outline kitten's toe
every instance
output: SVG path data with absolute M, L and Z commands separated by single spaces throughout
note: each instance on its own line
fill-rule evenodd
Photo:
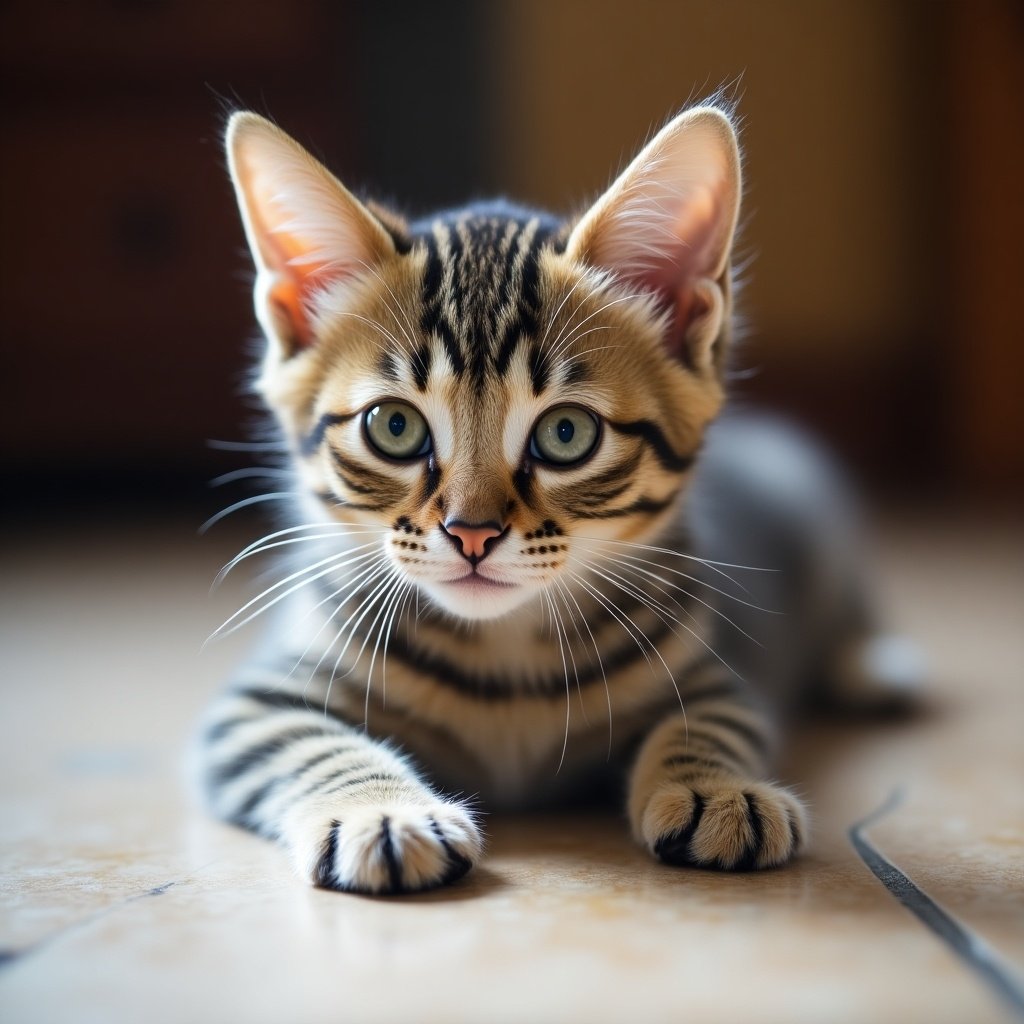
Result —
M 439 802 L 431 805 L 372 806 L 348 808 L 343 815 L 329 823 L 311 870 L 311 881 L 321 888 L 370 894 L 395 894 L 419 892 L 452 883 L 467 873 L 479 858 L 483 844 L 481 832 L 466 809 L 459 805 Z
M 649 850 L 664 863 L 724 870 L 752 870 L 782 865 L 802 848 L 807 829 L 806 813 L 797 798 L 783 788 L 769 783 L 706 779 L 695 783 L 664 783 L 650 798 L 640 824 L 640 837 Z

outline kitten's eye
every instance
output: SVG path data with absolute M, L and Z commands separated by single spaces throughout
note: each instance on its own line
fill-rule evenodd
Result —
M 397 459 L 411 459 L 427 454 L 431 449 L 431 440 L 427 425 L 422 415 L 414 408 L 406 403 L 397 401 L 384 401 L 366 411 L 364 423 L 366 435 L 371 444 L 386 457 Z
M 578 406 L 562 406 L 550 410 L 541 417 L 536 426 L 530 442 L 530 453 L 533 457 L 558 465 L 567 465 L 581 461 L 591 454 L 597 443 L 599 432 L 598 420 L 592 413 Z

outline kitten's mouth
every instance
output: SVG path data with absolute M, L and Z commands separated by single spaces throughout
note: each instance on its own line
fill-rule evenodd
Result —
M 482 590 L 493 589 L 513 589 L 515 584 L 496 580 L 483 575 L 474 569 L 459 578 L 446 581 L 446 585 L 468 590 L 478 589 Z

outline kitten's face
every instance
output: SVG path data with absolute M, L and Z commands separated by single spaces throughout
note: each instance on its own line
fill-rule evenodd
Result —
M 647 207 L 623 210 L 606 196 L 572 231 L 558 232 L 547 218 L 498 207 L 471 209 L 406 229 L 382 222 L 346 193 L 325 199 L 323 178 L 307 189 L 333 225 L 308 227 L 309 210 L 283 209 L 281 227 L 267 227 L 281 204 L 280 182 L 301 191 L 300 172 L 313 173 L 306 163 L 263 172 L 268 156 L 237 151 L 232 166 L 260 270 L 257 310 L 272 341 L 260 385 L 295 448 L 300 478 L 319 516 L 355 526 L 353 542 L 382 543 L 387 566 L 447 612 L 469 620 L 502 616 L 543 593 L 559 607 L 606 570 L 601 555 L 618 554 L 613 542 L 642 540 L 664 525 L 681 493 L 706 425 L 721 405 L 720 355 L 728 320 L 727 249 L 736 210 L 727 211 L 726 253 L 698 211 L 673 210 L 674 224 L 690 225 L 686 256 L 709 246 L 717 278 L 691 274 L 676 251 L 670 265 L 653 260 L 659 249 L 646 241 L 636 254 L 637 224 L 665 205 L 664 187 L 639 180 L 635 163 L 616 186 L 628 199 L 649 188 Z M 296 224 L 317 240 L 304 249 L 295 243 Z M 340 256 L 324 257 L 327 244 L 346 251 L 342 273 Z M 272 129 L 260 142 L 285 145 Z M 711 191 L 698 188 L 696 203 L 708 204 Z M 275 191 L 262 183 L 270 172 Z
M 475 343 L 486 354 L 478 367 L 471 365 L 471 331 L 452 333 L 455 361 L 442 338 L 421 331 L 425 253 L 414 248 L 341 303 L 346 308 L 323 313 L 318 349 L 274 368 L 267 383 L 269 396 L 303 438 L 325 423 L 302 462 L 304 481 L 337 520 L 385 528 L 384 547 L 395 568 L 449 612 L 470 619 L 492 618 L 511 610 L 560 580 L 570 582 L 595 555 L 612 550 L 600 539 L 639 538 L 663 522 L 687 473 L 705 425 L 721 399 L 715 376 L 694 376 L 664 352 L 662 328 L 648 300 L 630 298 L 629 289 L 611 286 L 552 250 L 543 251 L 536 267 L 539 299 L 535 330 L 503 350 L 496 340 Z M 487 320 L 484 303 L 466 302 L 465 322 Z M 285 397 L 300 390 L 309 394 L 309 409 L 293 409 Z M 479 275 L 467 294 L 488 294 Z

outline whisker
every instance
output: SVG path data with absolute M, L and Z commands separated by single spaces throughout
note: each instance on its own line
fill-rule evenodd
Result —
M 206 446 L 215 450 L 249 452 L 274 452 L 285 453 L 290 450 L 285 443 L 280 441 L 266 442 L 244 442 L 213 439 L 207 439 Z
M 413 336 L 416 330 L 407 312 L 384 277 L 376 267 L 365 261 L 357 261 L 382 284 L 394 301 L 396 307 L 385 301 L 385 304 L 403 333 L 411 349 L 415 349 L 415 342 Z M 399 323 L 395 307 L 401 311 L 402 315 L 406 322 L 408 330 Z
M 688 580 L 739 604 L 765 614 L 777 615 L 784 614 L 776 610 L 766 608 L 727 592 L 699 578 L 658 562 L 623 553 L 620 558 L 627 559 L 631 562 L 637 562 L 654 566 L 664 571 Z M 610 558 L 614 556 L 597 555 L 597 557 Z
M 370 592 L 364 594 L 354 610 L 338 631 L 321 660 L 326 656 L 351 623 L 348 636 L 332 667 L 325 696 L 325 710 L 328 705 L 331 692 L 338 668 L 350 645 L 356 629 L 375 602 L 377 597 L 390 581 L 390 576 L 394 570 L 385 562 L 362 586 L 365 591 L 372 581 L 384 577 Z M 358 662 L 358 656 L 346 674 L 350 674 Z M 321 661 L 317 663 L 318 670 Z
M 608 728 L 609 732 L 607 758 L 611 758 L 613 741 L 612 728 L 612 710 L 610 690 L 600 650 L 585 616 L 578 602 L 570 589 L 561 580 L 555 579 L 555 583 L 562 595 L 563 603 L 567 598 L 572 601 L 577 610 L 590 638 L 601 674 L 605 691 L 608 714 Z M 570 616 L 582 644 L 583 640 L 576 619 L 570 612 Z
M 581 328 L 596 316 L 615 305 L 628 301 L 632 301 L 646 297 L 647 293 L 633 293 L 610 300 L 586 317 L 575 327 L 570 335 L 559 344 L 557 339 L 552 345 L 551 358 L 555 358 L 561 350 L 567 347 L 571 344 Z
M 562 353 L 572 345 L 576 344 L 585 337 L 593 333 L 610 330 L 614 329 L 613 325 L 600 325 L 582 332 L 573 334 L 555 351 L 550 354 L 552 358 L 558 357 L 567 358 Z
M 276 500 L 295 499 L 299 494 L 294 491 L 281 491 L 279 492 L 271 492 L 243 499 L 231 505 L 212 516 L 199 528 L 199 533 L 204 534 L 214 525 L 232 513 L 255 504 Z
M 356 319 L 364 323 L 378 331 L 389 341 L 393 347 L 389 349 L 369 339 L 381 352 L 403 353 L 402 345 L 398 338 L 378 322 L 362 315 L 348 311 L 335 311 L 340 315 Z
M 256 478 L 291 477 L 293 472 L 288 469 L 282 469 L 270 467 L 248 467 L 227 472 L 215 477 L 209 481 L 208 486 L 212 488 L 221 486 L 241 479 Z
M 646 635 L 630 616 L 617 607 L 609 598 L 578 574 L 569 570 L 570 575 L 604 607 L 616 618 L 638 646 L 653 671 L 653 663 L 633 629 L 637 631 L 662 664 L 677 696 L 684 719 L 686 714 L 681 695 L 673 674 L 657 647 Z M 627 626 L 620 615 L 633 627 Z
M 546 341 L 551 328 L 564 306 L 575 290 L 586 282 L 585 278 L 581 277 L 566 293 L 548 321 L 547 326 L 539 344 L 539 348 L 543 350 Z M 567 320 L 567 323 L 571 322 L 576 313 L 581 307 L 586 298 L 584 297 Z M 553 344 L 557 344 L 558 340 L 565 328 L 563 324 L 563 328 L 560 331 Z
M 326 617 L 289 673 L 289 678 L 299 666 L 304 663 L 309 651 L 324 629 L 334 622 L 338 615 L 359 589 L 367 587 L 386 570 L 387 556 L 381 553 L 370 565 L 362 567 L 354 576 L 349 572 L 350 577 L 343 586 L 326 597 L 308 613 L 306 617 L 322 605 L 344 593 L 345 595 L 330 615 Z M 322 664 L 344 632 L 347 621 L 338 631 L 328 644 L 313 667 L 303 689 L 304 695 L 312 683 Z M 348 621 L 357 613 L 353 612 Z
M 357 571 L 354 567 L 347 574 L 348 578 L 342 586 L 324 597 L 305 614 L 300 621 L 304 621 L 321 607 L 343 594 L 345 595 L 330 614 L 324 617 L 323 621 L 285 678 L 290 678 L 299 666 L 305 662 L 311 648 L 322 633 L 334 620 L 344 607 L 352 598 L 356 590 L 373 579 L 377 569 L 386 563 L 387 555 L 381 554 L 368 566 L 364 566 Z M 314 666 L 304 687 L 304 694 L 311 684 L 320 666 L 336 641 L 336 636 L 327 647 Z M 374 556 L 372 552 L 365 556 L 364 561 Z
M 568 654 L 573 668 L 582 718 L 585 724 L 589 726 L 589 722 L 584 703 L 581 684 L 575 658 L 561 612 L 556 604 L 552 601 L 552 606 L 562 630 Z M 575 624 L 568 607 L 565 607 L 570 619 Z M 576 626 L 577 636 L 580 630 Z M 578 636 L 582 644 L 582 635 Z
M 215 578 L 213 587 L 218 586 L 229 573 L 242 561 L 276 548 L 323 539 L 333 540 L 338 538 L 376 534 L 383 535 L 389 531 L 380 529 L 349 530 L 343 533 L 325 533 L 308 535 L 303 537 L 281 540 L 258 547 L 251 547 L 235 556 L 220 570 Z
M 398 607 L 398 603 L 408 584 L 401 581 L 399 586 L 390 594 L 382 608 L 377 636 L 367 673 L 367 683 L 364 710 L 364 721 L 368 726 L 369 712 L 369 701 L 375 664 L 382 640 L 386 635 L 389 639 L 394 614 Z M 382 707 L 384 704 L 386 689 L 386 651 L 387 645 L 385 640 L 384 654 L 382 660 Z
M 563 668 L 566 690 L 566 712 L 563 745 L 558 765 L 555 772 L 558 774 L 563 764 L 567 750 L 570 724 L 570 716 L 571 706 L 569 690 L 568 668 L 562 638 L 561 630 L 558 625 L 557 613 L 549 593 L 546 589 L 542 593 L 552 618 L 552 625 L 558 642 Z
M 401 595 L 401 603 L 397 607 L 386 632 L 382 654 L 382 683 L 381 700 L 382 708 L 386 708 L 386 686 L 387 656 L 389 643 L 396 620 L 400 622 L 401 618 L 408 604 L 408 600 L 413 590 L 414 584 L 411 580 L 407 580 L 402 586 Z
M 396 574 L 395 569 L 389 565 L 386 569 L 383 580 L 377 586 L 372 593 L 366 596 L 360 606 L 363 610 L 350 628 L 348 637 L 334 664 L 328 689 L 328 694 L 335 678 L 345 679 L 354 671 L 365 649 L 376 618 L 373 620 L 363 641 L 350 666 L 341 676 L 337 676 L 337 671 L 344 656 L 351 644 L 353 638 L 360 624 L 379 601 L 386 596 L 387 587 L 391 585 Z
M 660 602 L 645 595 L 622 577 L 617 578 L 623 582 L 617 582 L 613 577 L 618 575 L 612 572 L 611 576 L 591 565 L 586 565 L 589 570 L 606 579 L 619 589 L 641 603 L 661 619 L 676 636 L 685 641 L 672 625 L 673 622 L 683 629 L 737 678 L 744 681 L 742 676 L 737 672 L 732 667 L 703 637 L 676 617 Z
M 741 634 L 759 647 L 763 648 L 763 644 L 741 627 L 735 621 L 719 608 L 675 583 L 639 566 L 635 566 L 615 556 L 596 553 L 591 553 L 596 557 L 605 561 L 613 562 L 628 571 L 654 579 L 667 586 L 678 591 L 698 603 L 729 624 Z M 757 607 L 738 598 L 733 599 L 752 608 Z M 657 566 L 671 572 L 672 570 L 661 565 Z M 647 564 L 658 565 L 658 563 L 650 562 Z M 691 579 L 684 574 L 679 574 Z M 646 562 L 649 560 L 638 560 Z M 765 609 L 756 609 L 762 611 Z
M 312 582 L 334 571 L 347 563 L 342 560 L 355 552 L 373 546 L 374 541 L 343 552 L 334 554 L 311 565 L 295 572 L 268 588 L 245 604 L 212 633 L 208 641 L 232 633 L 291 594 Z M 296 579 L 301 581 L 289 588 L 240 622 L 228 629 L 229 625 L 249 608 L 280 587 L 284 587 Z M 313 575 L 306 576 L 318 569 L 322 570 Z M 305 575 L 307 579 L 299 579 Z M 320 568 L 327 565 L 326 569 Z
M 776 572 L 780 570 L 769 568 L 748 566 L 706 559 L 687 553 L 677 551 L 673 549 L 635 542 L 583 536 L 578 535 L 580 539 L 598 543 L 629 547 L 673 556 L 682 559 L 696 562 L 707 567 L 716 572 L 747 593 L 750 591 L 741 583 L 721 570 L 725 568 L 729 568 L 755 572 Z
M 278 530 L 264 536 L 248 544 L 239 554 L 243 554 L 254 549 L 266 541 L 271 541 L 277 538 L 310 529 L 320 530 L 327 529 L 348 529 L 352 527 L 365 527 L 365 523 L 353 522 L 324 521 L 315 523 L 302 524 Z
M 676 681 L 674 674 L 667 664 L 659 649 L 646 635 L 640 627 L 624 612 L 619 610 L 638 632 L 658 658 L 664 668 L 678 700 L 685 724 L 686 718 L 686 711 L 680 690 Z M 587 589 L 596 596 L 600 595 L 599 600 L 609 602 L 606 606 L 610 611 L 614 604 L 607 596 L 590 585 L 574 572 L 575 578 Z M 648 656 L 648 662 L 653 669 L 653 664 Z M 638 640 L 633 636 L 638 645 L 643 650 Z

